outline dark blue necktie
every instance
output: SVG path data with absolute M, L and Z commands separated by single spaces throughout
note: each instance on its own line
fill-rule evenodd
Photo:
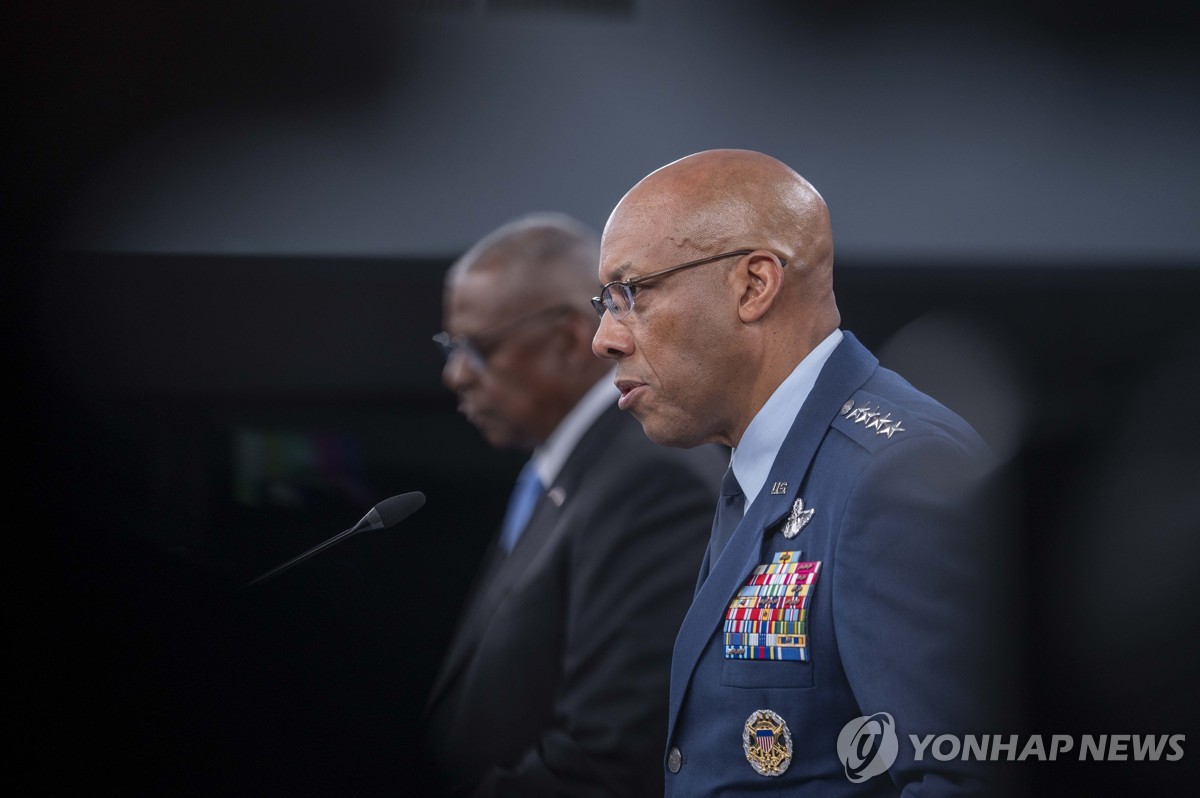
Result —
M 500 545 L 505 552 L 511 553 L 528 522 L 537 503 L 544 493 L 544 488 L 538 476 L 532 459 L 521 469 L 511 496 L 503 523 L 499 541 Z
M 731 466 L 727 470 L 721 484 L 721 495 L 717 505 L 710 544 L 710 563 L 714 564 L 726 546 L 743 517 L 744 511 L 744 495 Z

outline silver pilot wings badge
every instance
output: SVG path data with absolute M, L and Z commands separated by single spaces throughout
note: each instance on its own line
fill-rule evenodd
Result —
M 796 537 L 803 528 L 811 519 L 815 512 L 814 508 L 805 509 L 803 498 L 797 498 L 793 505 L 789 516 L 783 527 L 783 533 L 784 537 L 790 539 Z

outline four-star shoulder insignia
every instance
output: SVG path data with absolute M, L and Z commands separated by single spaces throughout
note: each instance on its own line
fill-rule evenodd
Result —
M 885 435 L 890 439 L 895 433 L 905 431 L 900 419 L 893 419 L 890 412 L 884 412 L 882 408 L 872 408 L 869 402 L 855 406 L 853 400 L 849 400 L 842 406 L 840 414 L 848 421 L 857 424 L 861 423 L 865 429 L 874 430 L 876 435 Z

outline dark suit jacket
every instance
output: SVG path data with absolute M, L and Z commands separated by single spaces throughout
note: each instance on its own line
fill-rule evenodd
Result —
M 978 643 L 989 634 L 979 601 L 986 571 L 984 530 L 971 522 L 967 507 L 991 456 L 968 424 L 879 364 L 848 332 L 825 366 L 786 437 L 765 484 L 722 553 L 713 561 L 682 626 L 673 655 L 666 782 L 668 796 L 804 795 L 808 796 L 963 795 L 978 786 L 979 770 L 972 762 L 936 760 L 927 749 L 919 762 L 907 735 L 993 733 L 980 695 L 984 650 Z M 745 640 L 726 638 L 725 624 L 731 604 L 759 564 L 771 563 L 783 551 L 794 561 L 820 565 L 808 590 L 803 644 L 807 659 L 746 658 Z M 889 771 L 856 783 L 847 776 L 863 762 L 844 762 L 838 748 L 839 735 L 850 721 L 884 711 L 892 717 L 899 751 Z M 748 761 L 761 750 L 756 730 L 744 737 L 748 720 L 759 710 L 771 710 L 786 724 L 792 749 L 785 771 L 761 776 Z M 814 514 L 793 538 L 783 532 L 798 498 Z M 773 746 L 785 746 L 784 734 L 768 731 Z
M 449 779 L 448 791 L 479 795 L 572 796 L 662 795 L 661 755 L 666 729 L 667 692 L 671 646 L 691 597 L 710 529 L 720 478 L 729 453 L 713 446 L 687 452 L 658 447 L 645 437 L 638 422 L 612 406 L 586 431 L 535 511 L 511 555 L 491 553 L 436 680 L 426 713 L 432 757 Z

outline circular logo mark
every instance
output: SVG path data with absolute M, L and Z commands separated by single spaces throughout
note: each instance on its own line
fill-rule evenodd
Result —
M 893 717 L 884 711 L 872 715 L 859 717 L 847 723 L 838 735 L 837 752 L 844 766 L 847 779 L 853 783 L 859 783 L 885 772 L 895 761 L 898 751 L 898 744 Z

